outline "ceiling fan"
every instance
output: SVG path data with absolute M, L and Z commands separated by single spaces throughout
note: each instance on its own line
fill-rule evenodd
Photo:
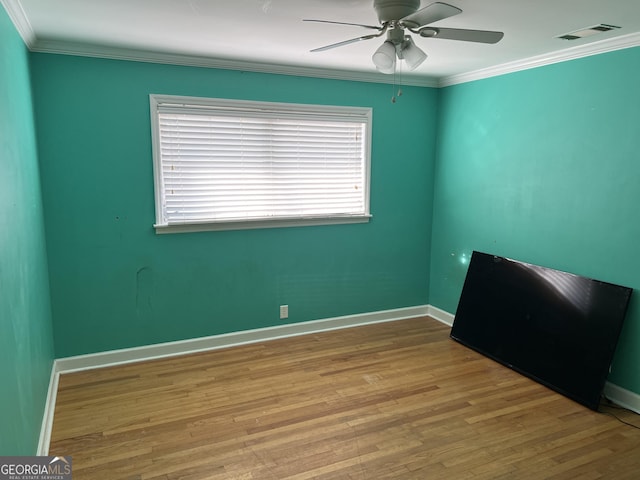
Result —
M 307 19 L 303 21 L 356 26 L 377 31 L 376 32 L 314 49 L 310 52 L 319 52 L 365 40 L 380 37 L 386 33 L 386 39 L 373 55 L 372 60 L 378 70 L 383 73 L 395 73 L 396 59 L 404 60 L 409 70 L 414 70 L 428 57 L 420 48 L 415 45 L 411 36 L 406 34 L 407 31 L 422 37 L 464 41 L 493 44 L 501 40 L 504 32 L 436 27 L 429 26 L 440 20 L 462 13 L 461 9 L 445 3 L 435 2 L 419 10 L 420 0 L 374 0 L 373 5 L 380 22 L 379 26 L 325 20 Z

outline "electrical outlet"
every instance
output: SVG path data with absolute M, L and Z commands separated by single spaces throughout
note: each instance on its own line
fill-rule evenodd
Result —
M 281 305 L 280 308 L 280 319 L 287 319 L 289 314 L 289 309 L 288 305 Z

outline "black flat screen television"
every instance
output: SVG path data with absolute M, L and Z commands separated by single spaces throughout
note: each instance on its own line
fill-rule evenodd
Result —
M 519 372 L 592 409 L 597 410 L 632 292 L 629 288 L 506 258 L 474 251 L 472 255 L 451 332 L 451 338 Z

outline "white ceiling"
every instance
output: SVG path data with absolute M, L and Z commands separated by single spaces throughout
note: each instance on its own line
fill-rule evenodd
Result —
M 295 72 L 325 76 L 376 76 L 380 82 L 391 80 L 376 72 L 370 56 L 382 42 L 381 37 L 322 52 L 310 53 L 313 48 L 372 33 L 372 30 L 351 26 L 303 22 L 306 18 L 379 25 L 371 0 L 35 0 L 1 0 L 32 50 L 156 60 L 190 58 L 190 62 L 240 68 Z M 415 72 L 402 72 L 403 79 L 419 82 L 435 82 L 489 70 L 507 64 L 535 62 L 548 57 L 556 57 L 593 46 L 612 44 L 625 47 L 640 45 L 640 0 L 444 0 L 463 10 L 461 14 L 435 23 L 434 26 L 504 31 L 502 42 L 492 45 L 414 37 L 416 44 L 430 56 Z M 573 41 L 559 40 L 556 36 L 601 23 L 617 25 L 620 29 Z M 421 8 L 433 1 L 422 0 Z

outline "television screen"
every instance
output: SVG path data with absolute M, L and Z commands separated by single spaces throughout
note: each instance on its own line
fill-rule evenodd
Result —
M 451 332 L 453 339 L 521 373 L 592 409 L 597 410 L 631 295 L 632 289 L 556 270 L 484 253 L 473 251 Z

